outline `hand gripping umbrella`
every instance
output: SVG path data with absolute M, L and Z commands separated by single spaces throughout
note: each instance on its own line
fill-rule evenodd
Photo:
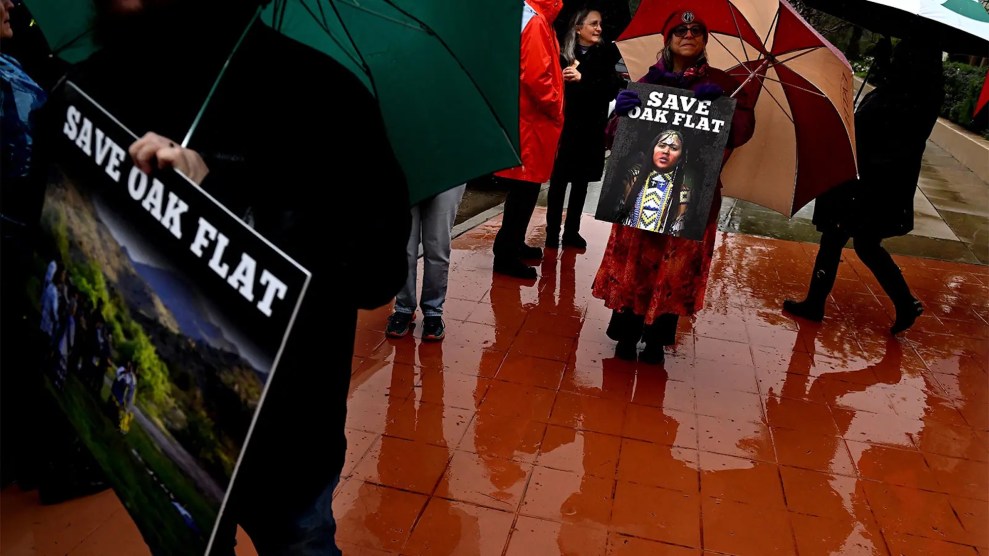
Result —
M 405 172 L 410 190 L 412 204 L 481 175 L 519 164 L 518 95 L 518 60 L 522 3 L 499 0 L 473 0 L 461 2 L 429 2 L 418 0 L 273 0 L 258 12 L 260 19 L 274 29 L 335 59 L 359 77 L 377 98 L 393 148 Z M 25 0 L 54 53 L 71 63 L 83 60 L 97 49 L 92 26 L 96 9 L 92 0 Z
M 671 12 L 689 8 L 705 21 L 709 29 L 707 56 L 712 67 L 723 69 L 743 83 L 758 83 L 754 107 L 756 126 L 752 139 L 733 153 L 721 174 L 725 195 L 753 202 L 789 216 L 825 191 L 857 176 L 855 153 L 851 68 L 844 56 L 805 21 L 783 0 L 725 0 L 677 1 L 644 0 L 627 28 L 617 41 L 632 79 L 640 78 L 656 60 L 663 46 L 662 26 Z

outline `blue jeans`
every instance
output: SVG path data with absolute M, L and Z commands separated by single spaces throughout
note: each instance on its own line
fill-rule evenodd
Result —
M 415 312 L 417 305 L 417 264 L 420 242 L 423 250 L 424 265 L 423 280 L 420 306 L 425 317 L 442 316 L 448 285 L 448 277 L 451 249 L 451 234 L 461 200 L 466 188 L 466 183 L 454 188 L 441 193 L 418 204 L 411 209 L 412 223 L 410 236 L 407 246 L 407 253 L 409 272 L 405 285 L 396 297 L 395 312 L 411 314 Z

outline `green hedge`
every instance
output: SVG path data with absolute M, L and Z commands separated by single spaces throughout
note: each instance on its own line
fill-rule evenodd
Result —
M 972 121 L 973 111 L 981 91 L 986 75 L 986 68 L 981 68 L 958 62 L 944 62 L 945 88 L 945 98 L 941 113 L 943 117 L 972 131 L 980 133 L 989 139 L 989 133 L 984 120 L 978 123 Z

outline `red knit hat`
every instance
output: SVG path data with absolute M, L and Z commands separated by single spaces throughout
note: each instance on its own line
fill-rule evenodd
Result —
M 695 24 L 703 27 L 706 34 L 707 30 L 707 26 L 701 18 L 691 10 L 683 10 L 674 12 L 670 15 L 663 27 L 664 43 L 669 44 L 673 30 L 678 26 Z

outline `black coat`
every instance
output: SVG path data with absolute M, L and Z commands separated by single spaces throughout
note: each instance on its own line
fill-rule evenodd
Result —
M 816 200 L 813 220 L 819 231 L 842 230 L 852 236 L 869 236 L 882 238 L 905 235 L 913 229 L 913 202 L 927 140 L 937 120 L 943 98 L 942 82 L 939 74 L 907 84 L 890 82 L 876 88 L 865 97 L 855 115 L 857 158 L 860 179 L 840 185 L 824 194 Z
M 554 166 L 554 176 L 570 181 L 596 181 L 601 179 L 604 165 L 605 143 L 605 128 L 609 103 L 624 85 L 624 81 L 614 69 L 620 56 L 614 43 L 594 45 L 582 54 L 578 52 L 577 58 L 580 62 L 577 69 L 581 74 L 581 82 L 565 82 L 564 128 L 562 132 L 558 154 Z M 561 66 L 567 66 L 565 59 L 561 57 Z
M 271 526 L 308 506 L 342 469 L 346 451 L 344 428 L 358 308 L 378 307 L 390 301 L 405 282 L 407 271 L 405 248 L 411 225 L 406 181 L 389 144 L 376 100 L 354 75 L 333 60 L 256 22 L 233 58 L 188 147 L 200 151 L 211 171 L 201 186 L 240 216 L 250 207 L 258 231 L 312 272 L 312 279 L 273 378 L 238 475 L 231 506 L 241 524 L 262 523 Z M 139 136 L 150 130 L 181 141 L 253 10 L 248 2 L 217 14 L 209 13 L 211 3 L 197 5 L 194 18 L 184 11 L 172 19 L 160 17 L 143 36 L 130 37 L 131 49 L 108 46 L 77 68 L 70 77 Z M 347 171 L 360 177 L 354 180 L 342 178 Z

